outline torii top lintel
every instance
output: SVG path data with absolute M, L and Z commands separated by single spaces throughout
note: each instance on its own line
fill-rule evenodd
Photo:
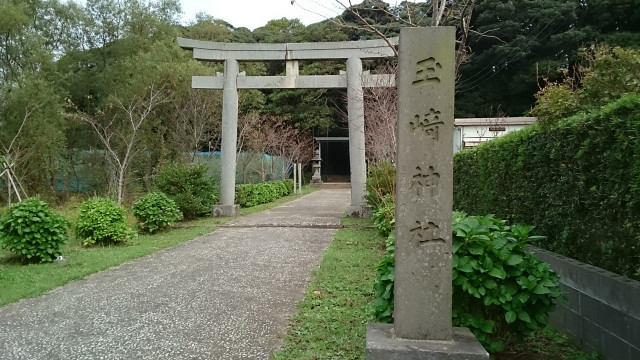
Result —
M 298 60 L 320 60 L 357 58 L 366 59 L 389 57 L 395 56 L 394 52 L 385 40 L 374 40 L 331 42 L 299 43 L 226 43 L 194 40 L 183 38 L 178 38 L 178 45 L 185 49 L 192 49 L 194 59 L 213 61 L 219 61 L 231 59 L 242 61 L 273 60 L 277 61 Z M 397 46 L 398 37 L 388 39 L 392 45 Z

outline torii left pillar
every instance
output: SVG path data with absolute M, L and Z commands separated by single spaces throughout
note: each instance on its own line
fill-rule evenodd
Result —
M 236 153 L 237 135 L 238 107 L 238 98 L 237 79 L 239 72 L 239 65 L 237 60 L 228 58 L 225 62 L 225 70 L 223 94 L 222 125 L 221 164 L 220 196 L 219 201 L 219 205 L 213 205 L 212 216 L 234 216 L 239 210 L 239 205 L 235 204 Z

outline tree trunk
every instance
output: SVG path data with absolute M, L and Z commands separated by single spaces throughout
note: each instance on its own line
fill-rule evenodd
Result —
M 122 197 L 124 182 L 124 168 L 120 166 L 119 170 L 117 186 L 117 204 L 121 207 L 123 195 Z

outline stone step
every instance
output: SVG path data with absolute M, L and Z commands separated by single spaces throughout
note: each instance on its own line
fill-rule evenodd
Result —
M 328 183 L 330 182 L 325 182 L 321 184 L 320 183 L 320 188 L 323 189 L 349 189 L 351 188 L 351 184 L 347 182 L 334 182 Z
M 348 175 L 327 175 L 326 178 L 325 182 L 332 183 L 349 183 L 350 181 L 350 176 Z

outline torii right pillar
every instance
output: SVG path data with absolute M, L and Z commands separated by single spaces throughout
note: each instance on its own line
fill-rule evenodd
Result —
M 371 217 L 371 207 L 366 204 L 365 198 L 367 170 L 366 167 L 365 146 L 364 123 L 364 105 L 362 75 L 363 75 L 361 58 L 348 58 L 346 62 L 347 74 L 348 119 L 349 139 L 349 143 L 351 195 L 351 203 L 347 210 L 347 216 L 358 218 L 367 218 Z

